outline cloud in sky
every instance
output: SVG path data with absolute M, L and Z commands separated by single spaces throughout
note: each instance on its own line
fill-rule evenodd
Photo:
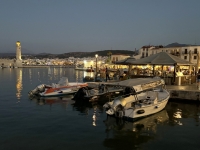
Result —
M 199 18 L 200 14 L 199 8 L 200 4 L 200 0 L 192 0 L 188 1 L 180 0 L 168 0 L 164 1 L 156 0 L 127 0 L 123 1 L 117 0 L 103 0 L 99 1 L 93 0 L 61 0 L 57 1 L 53 0 L 33 0 L 0 0 L 0 16 L 1 20 L 0 35 L 0 52 L 9 51 L 15 51 L 15 41 L 21 41 L 22 49 L 36 53 L 44 52 L 51 53 L 63 53 L 75 51 L 96 51 L 108 49 L 132 50 L 141 48 L 144 45 L 166 45 L 175 42 L 187 44 L 200 44 L 200 22 Z

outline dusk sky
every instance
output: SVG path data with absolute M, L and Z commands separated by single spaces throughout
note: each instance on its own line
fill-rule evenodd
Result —
M 70 52 L 85 52 L 107 50 L 132 50 L 139 49 L 145 45 L 167 45 L 176 42 L 183 44 L 195 44 L 200 45 L 200 0 L 0 0 L 0 53 L 5 52 L 15 52 L 15 42 L 20 40 L 22 48 L 22 54 L 27 52 L 38 53 L 44 53 L 60 54 Z

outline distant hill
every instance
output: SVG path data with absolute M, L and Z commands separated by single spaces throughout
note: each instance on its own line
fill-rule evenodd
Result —
M 171 47 L 183 47 L 191 45 L 189 44 L 180 44 L 176 42 L 175 43 L 167 44 L 169 45 L 165 46 L 166 48 Z
M 16 58 L 16 54 L 14 53 L 0 53 L 0 58 L 7 58 L 12 59 Z
M 22 59 L 23 57 L 26 58 L 35 58 L 35 57 L 40 59 L 45 58 L 60 58 L 60 59 L 64 58 L 73 57 L 77 58 L 90 57 L 95 57 L 96 53 L 97 54 L 100 56 L 108 56 L 108 53 L 116 54 L 120 54 L 129 55 L 131 56 L 135 54 L 136 51 L 126 50 L 102 50 L 104 51 L 88 52 L 72 52 L 61 54 L 52 54 L 48 53 L 32 54 L 28 54 L 28 53 L 26 54 L 22 53 Z M 0 53 L 0 58 L 15 58 L 16 54 L 14 53 Z
M 16 58 L 16 53 L 10 52 L 11 53 L 7 52 L 9 53 L 0 53 L 0 58 L 7 58 L 12 59 Z M 24 56 L 31 56 L 35 54 L 23 53 Z
M 135 51 L 125 50 L 102 50 L 104 51 L 88 52 L 72 52 L 61 54 L 45 54 L 45 53 L 34 55 L 35 57 L 40 58 L 64 58 L 73 57 L 77 58 L 90 57 L 95 57 L 96 53 L 97 54 L 100 56 L 108 56 L 108 54 L 109 52 L 113 54 L 120 54 L 129 55 L 131 56 L 135 54 Z

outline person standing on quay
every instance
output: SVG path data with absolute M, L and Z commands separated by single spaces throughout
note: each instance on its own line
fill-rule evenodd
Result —
M 106 71 L 105 69 L 106 73 L 106 83 L 108 79 L 109 80 L 110 80 L 108 68 L 106 66 Z

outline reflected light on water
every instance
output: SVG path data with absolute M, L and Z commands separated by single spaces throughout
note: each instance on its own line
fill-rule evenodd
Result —
M 16 96 L 18 100 L 18 102 L 19 102 L 22 95 L 21 94 L 22 88 L 23 90 L 22 77 L 22 69 L 20 69 L 18 68 L 16 75 L 17 75 L 16 80 L 17 78 L 16 85 Z
M 82 82 L 83 81 L 83 77 L 89 76 L 90 77 L 94 77 L 95 73 L 96 72 L 89 72 L 76 70 L 75 72 L 76 82 L 80 82 L 78 81 Z
M 63 68 L 60 68 L 60 74 L 61 76 L 63 72 Z
M 84 77 L 87 76 L 94 77 L 94 72 L 88 72 L 84 71 Z
M 53 68 L 53 73 L 55 80 L 58 80 L 58 75 L 59 73 L 58 68 Z
M 174 114 L 173 117 L 176 118 L 182 118 L 182 110 L 178 109 L 177 110 Z
M 182 110 L 180 109 L 176 109 L 178 110 L 174 113 L 173 117 L 176 118 L 177 120 L 173 120 L 175 121 L 174 122 L 179 125 L 184 125 L 179 121 L 181 120 L 178 120 L 179 119 L 182 118 Z
M 30 68 L 28 72 L 29 72 L 29 78 L 32 85 L 32 70 Z
M 93 126 L 96 126 L 96 118 L 97 120 L 96 113 L 97 107 L 94 107 L 94 112 L 92 117 L 93 121 Z
M 78 75 L 78 71 L 76 71 L 75 74 L 76 78 L 76 82 L 78 82 L 78 77 L 79 79 Z

